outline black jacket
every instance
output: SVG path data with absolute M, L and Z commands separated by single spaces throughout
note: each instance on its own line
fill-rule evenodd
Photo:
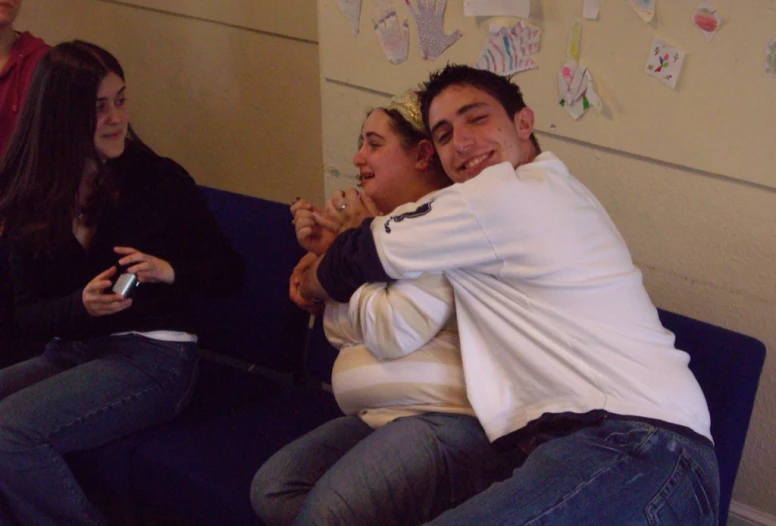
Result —
M 82 339 L 129 331 L 175 330 L 196 333 L 191 313 L 190 292 L 210 297 L 225 297 L 237 293 L 242 285 L 244 270 L 240 256 L 232 249 L 220 231 L 194 181 L 183 168 L 173 161 L 128 143 L 126 152 L 111 165 L 119 174 L 119 198 L 103 212 L 91 244 L 86 251 L 74 237 L 50 254 L 34 254 L 20 246 L 11 245 L 10 266 L 16 325 L 23 331 L 51 337 Z M 140 284 L 131 307 L 117 314 L 98 317 L 88 316 L 81 297 L 83 287 L 98 274 L 116 264 L 120 257 L 112 251 L 114 246 L 127 246 L 168 261 L 176 272 L 173 285 L 150 283 Z

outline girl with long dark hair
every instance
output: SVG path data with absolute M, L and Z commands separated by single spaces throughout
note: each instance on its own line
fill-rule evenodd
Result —
M 170 420 L 185 407 L 197 378 L 197 338 L 189 304 L 192 292 L 215 297 L 234 294 L 242 285 L 243 263 L 221 234 L 192 178 L 177 163 L 159 156 L 139 140 L 130 127 L 124 70 L 109 52 L 89 43 L 74 41 L 55 46 L 43 58 L 34 75 L 23 112 L 0 169 L 0 217 L 10 249 L 10 269 L 14 295 L 15 322 L 21 330 L 51 337 L 43 355 L 0 370 L 0 502 L 21 524 L 102 524 L 106 521 L 84 495 L 62 457 L 64 453 L 96 447 L 127 434 Z M 134 275 L 138 285 L 115 293 L 113 285 L 120 274 Z

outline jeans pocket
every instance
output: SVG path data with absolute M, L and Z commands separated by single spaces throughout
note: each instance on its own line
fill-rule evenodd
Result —
M 152 340 L 145 343 L 153 348 L 152 352 L 143 354 L 142 360 L 147 364 L 153 364 L 152 368 L 158 376 L 159 386 L 168 392 L 173 406 L 173 416 L 177 415 L 188 405 L 199 377 L 198 362 L 198 354 L 196 344 L 185 342 L 171 342 Z
M 196 360 L 191 364 L 193 369 L 189 376 L 189 380 L 185 390 L 175 407 L 175 414 L 178 415 L 187 407 L 192 397 L 199 378 L 199 370 L 198 361 Z
M 649 524 L 657 526 L 673 526 L 716 525 L 718 513 L 713 485 L 699 464 L 683 449 L 669 479 L 646 507 L 645 512 Z
M 172 418 L 181 412 L 188 404 L 198 379 L 198 353 L 196 343 L 159 340 L 147 337 L 143 335 L 132 334 L 113 337 L 112 344 L 117 351 L 126 359 L 156 382 L 156 389 L 164 393 L 170 411 L 166 418 Z

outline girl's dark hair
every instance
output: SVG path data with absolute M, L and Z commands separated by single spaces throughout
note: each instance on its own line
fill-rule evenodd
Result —
M 391 127 L 398 135 L 402 145 L 406 150 L 416 146 L 424 139 L 431 141 L 431 140 L 425 131 L 420 131 L 407 121 L 403 115 L 398 110 L 382 107 L 380 109 L 388 115 Z M 435 151 L 430 161 L 433 166 L 441 175 L 444 180 L 452 185 L 452 182 L 445 173 Z
M 85 170 L 89 163 L 99 167 L 94 198 L 90 204 L 96 210 L 100 209 L 109 185 L 94 143 L 96 127 L 96 97 L 101 82 L 111 72 L 124 79 L 124 72 L 116 58 L 107 51 L 93 44 L 77 40 L 59 44 L 48 51 L 38 64 L 29 87 L 25 103 L 5 155 L 0 163 L 0 221 L 8 238 L 23 241 L 38 250 L 62 243 L 72 235 L 72 219 L 75 213 L 76 197 Z
M 400 136 L 401 143 L 404 148 L 410 148 L 416 146 L 422 139 L 429 139 L 426 133 L 419 131 L 410 124 L 402 115 L 399 111 L 389 108 L 379 108 L 389 116 L 392 129 Z

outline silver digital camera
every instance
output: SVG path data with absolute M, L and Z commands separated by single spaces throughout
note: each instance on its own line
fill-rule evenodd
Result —
M 131 297 L 139 284 L 139 282 L 136 274 L 132 273 L 123 273 L 118 278 L 112 287 L 112 291 L 125 297 Z

